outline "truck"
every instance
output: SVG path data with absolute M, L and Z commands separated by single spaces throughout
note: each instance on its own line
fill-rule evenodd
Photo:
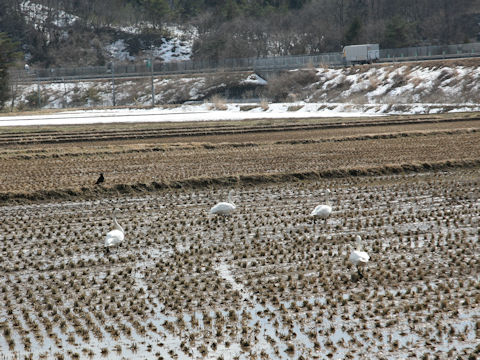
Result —
M 380 56 L 379 49 L 379 44 L 362 44 L 358 45 L 348 45 L 343 48 L 343 60 L 345 65 L 363 64 L 377 62 Z

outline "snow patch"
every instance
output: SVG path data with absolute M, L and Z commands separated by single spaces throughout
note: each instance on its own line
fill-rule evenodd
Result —
M 120 39 L 106 47 L 106 51 L 115 59 L 119 61 L 132 61 L 136 58 L 132 56 L 131 56 L 127 50 L 126 51 L 126 46 L 124 40 Z
M 20 8 L 25 17 L 28 22 L 33 23 L 34 27 L 38 29 L 41 25 L 42 27 L 46 21 L 50 21 L 55 25 L 59 27 L 64 27 L 70 25 L 78 19 L 78 17 L 60 10 L 51 11 L 53 10 L 48 7 L 41 4 L 30 2 L 32 1 L 27 0 L 20 3 Z
M 246 79 L 241 81 L 240 84 L 246 84 L 263 85 L 267 85 L 267 81 L 266 81 L 262 78 L 256 74 L 250 74 Z

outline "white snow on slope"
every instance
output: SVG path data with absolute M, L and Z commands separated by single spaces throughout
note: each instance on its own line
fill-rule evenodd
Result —
M 172 34 L 172 38 L 162 38 L 162 45 L 152 49 L 154 57 L 160 59 L 165 62 L 189 60 L 191 56 L 193 41 L 197 33 L 195 28 L 183 29 L 177 26 L 167 26 L 164 28 Z M 36 28 L 40 28 L 46 21 L 50 21 L 60 28 L 70 25 L 78 19 L 77 16 L 28 0 L 26 0 L 20 3 L 20 8 L 28 22 L 33 24 Z M 130 55 L 127 50 L 123 39 L 120 39 L 106 46 L 106 50 L 116 61 L 134 61 L 136 57 Z M 127 33 L 136 34 L 139 32 L 139 28 L 152 26 L 144 22 L 137 27 L 130 26 L 126 27 L 113 26 L 113 28 Z M 63 35 L 68 37 L 68 32 Z
M 121 39 L 111 44 L 106 46 L 105 50 L 110 54 L 110 56 L 117 60 L 122 61 L 131 61 L 135 60 L 135 57 L 131 56 L 127 50 L 126 47 L 125 40 Z
M 480 102 L 480 66 L 459 66 L 447 63 L 438 62 L 433 64 L 429 63 L 422 65 L 418 63 L 408 64 L 393 64 L 371 67 L 355 67 L 331 69 L 327 68 L 317 68 L 318 81 L 310 85 L 311 92 L 306 100 L 314 102 L 322 101 L 329 102 L 338 102 L 343 101 L 347 102 L 375 104 L 386 103 L 397 104 L 420 103 L 435 103 L 454 104 L 459 103 L 476 104 Z
M 20 10 L 24 13 L 26 18 L 28 22 L 33 23 L 36 28 L 41 27 L 48 19 L 54 24 L 59 27 L 67 26 L 71 24 L 78 19 L 78 17 L 60 10 L 53 10 L 50 8 L 41 4 L 35 3 L 28 0 L 20 3 Z
M 249 76 L 244 80 L 239 83 L 241 84 L 245 84 L 262 85 L 267 85 L 267 81 L 266 81 L 254 73 Z
M 161 58 L 164 62 L 181 61 L 190 59 L 191 53 L 192 41 L 181 40 L 176 37 L 171 39 L 162 38 L 163 44 L 158 48 L 154 49 L 153 53 L 156 58 Z

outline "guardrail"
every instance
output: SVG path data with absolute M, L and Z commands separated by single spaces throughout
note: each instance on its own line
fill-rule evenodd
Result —
M 283 69 L 291 69 L 308 66 L 317 66 L 321 65 L 338 66 L 344 65 L 341 52 L 313 55 L 281 56 L 258 58 L 225 59 L 217 61 L 200 60 L 195 62 L 191 60 L 165 63 L 153 63 L 153 69 L 146 63 L 129 64 L 111 63 L 106 66 L 65 68 L 35 69 L 28 71 L 10 71 L 11 79 L 21 83 L 41 82 L 46 81 L 51 82 L 69 80 L 84 80 L 111 77 L 128 77 L 157 75 L 182 74 L 205 72 L 230 71 L 271 71 Z M 480 43 L 437 46 L 427 46 L 380 50 L 380 61 L 386 62 L 395 61 L 423 60 L 445 58 L 480 56 Z

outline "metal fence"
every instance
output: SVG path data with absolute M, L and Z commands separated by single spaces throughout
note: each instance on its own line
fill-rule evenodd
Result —
M 24 71 L 11 71 L 11 77 L 20 79 L 20 81 L 59 81 L 65 79 L 86 79 L 103 78 L 108 76 L 123 77 L 144 75 L 149 74 L 153 71 L 155 75 L 170 74 L 184 74 L 200 72 L 233 71 L 291 69 L 311 65 L 327 64 L 328 65 L 336 65 L 341 64 L 342 58 L 340 53 L 327 53 L 329 54 L 294 56 L 282 56 L 259 58 L 248 58 L 226 59 L 215 61 L 204 60 L 194 61 L 183 61 L 164 63 L 153 63 L 153 69 L 146 63 L 130 64 L 110 63 L 106 66 L 63 68 L 35 69 L 28 72 Z
M 384 60 L 409 58 L 407 59 L 418 58 L 424 59 L 433 58 L 446 58 L 457 57 L 480 56 L 480 43 L 469 43 L 465 44 L 449 45 L 427 46 L 413 47 L 393 49 L 386 49 L 380 50 L 380 58 Z
M 21 82 L 46 81 L 78 80 L 111 77 L 145 76 L 152 73 L 156 75 L 171 74 L 183 74 L 200 72 L 233 71 L 270 71 L 282 69 L 291 69 L 308 66 L 317 66 L 321 65 L 338 66 L 343 65 L 342 52 L 313 55 L 283 56 L 256 58 L 225 59 L 217 61 L 202 60 L 196 61 L 181 61 L 165 63 L 154 63 L 152 68 L 146 63 L 129 64 L 111 63 L 105 66 L 65 68 L 33 69 L 29 71 L 10 71 L 11 78 Z M 380 61 L 405 61 L 415 59 L 431 59 L 474 56 L 480 56 L 480 43 L 437 46 L 427 46 L 380 50 Z

